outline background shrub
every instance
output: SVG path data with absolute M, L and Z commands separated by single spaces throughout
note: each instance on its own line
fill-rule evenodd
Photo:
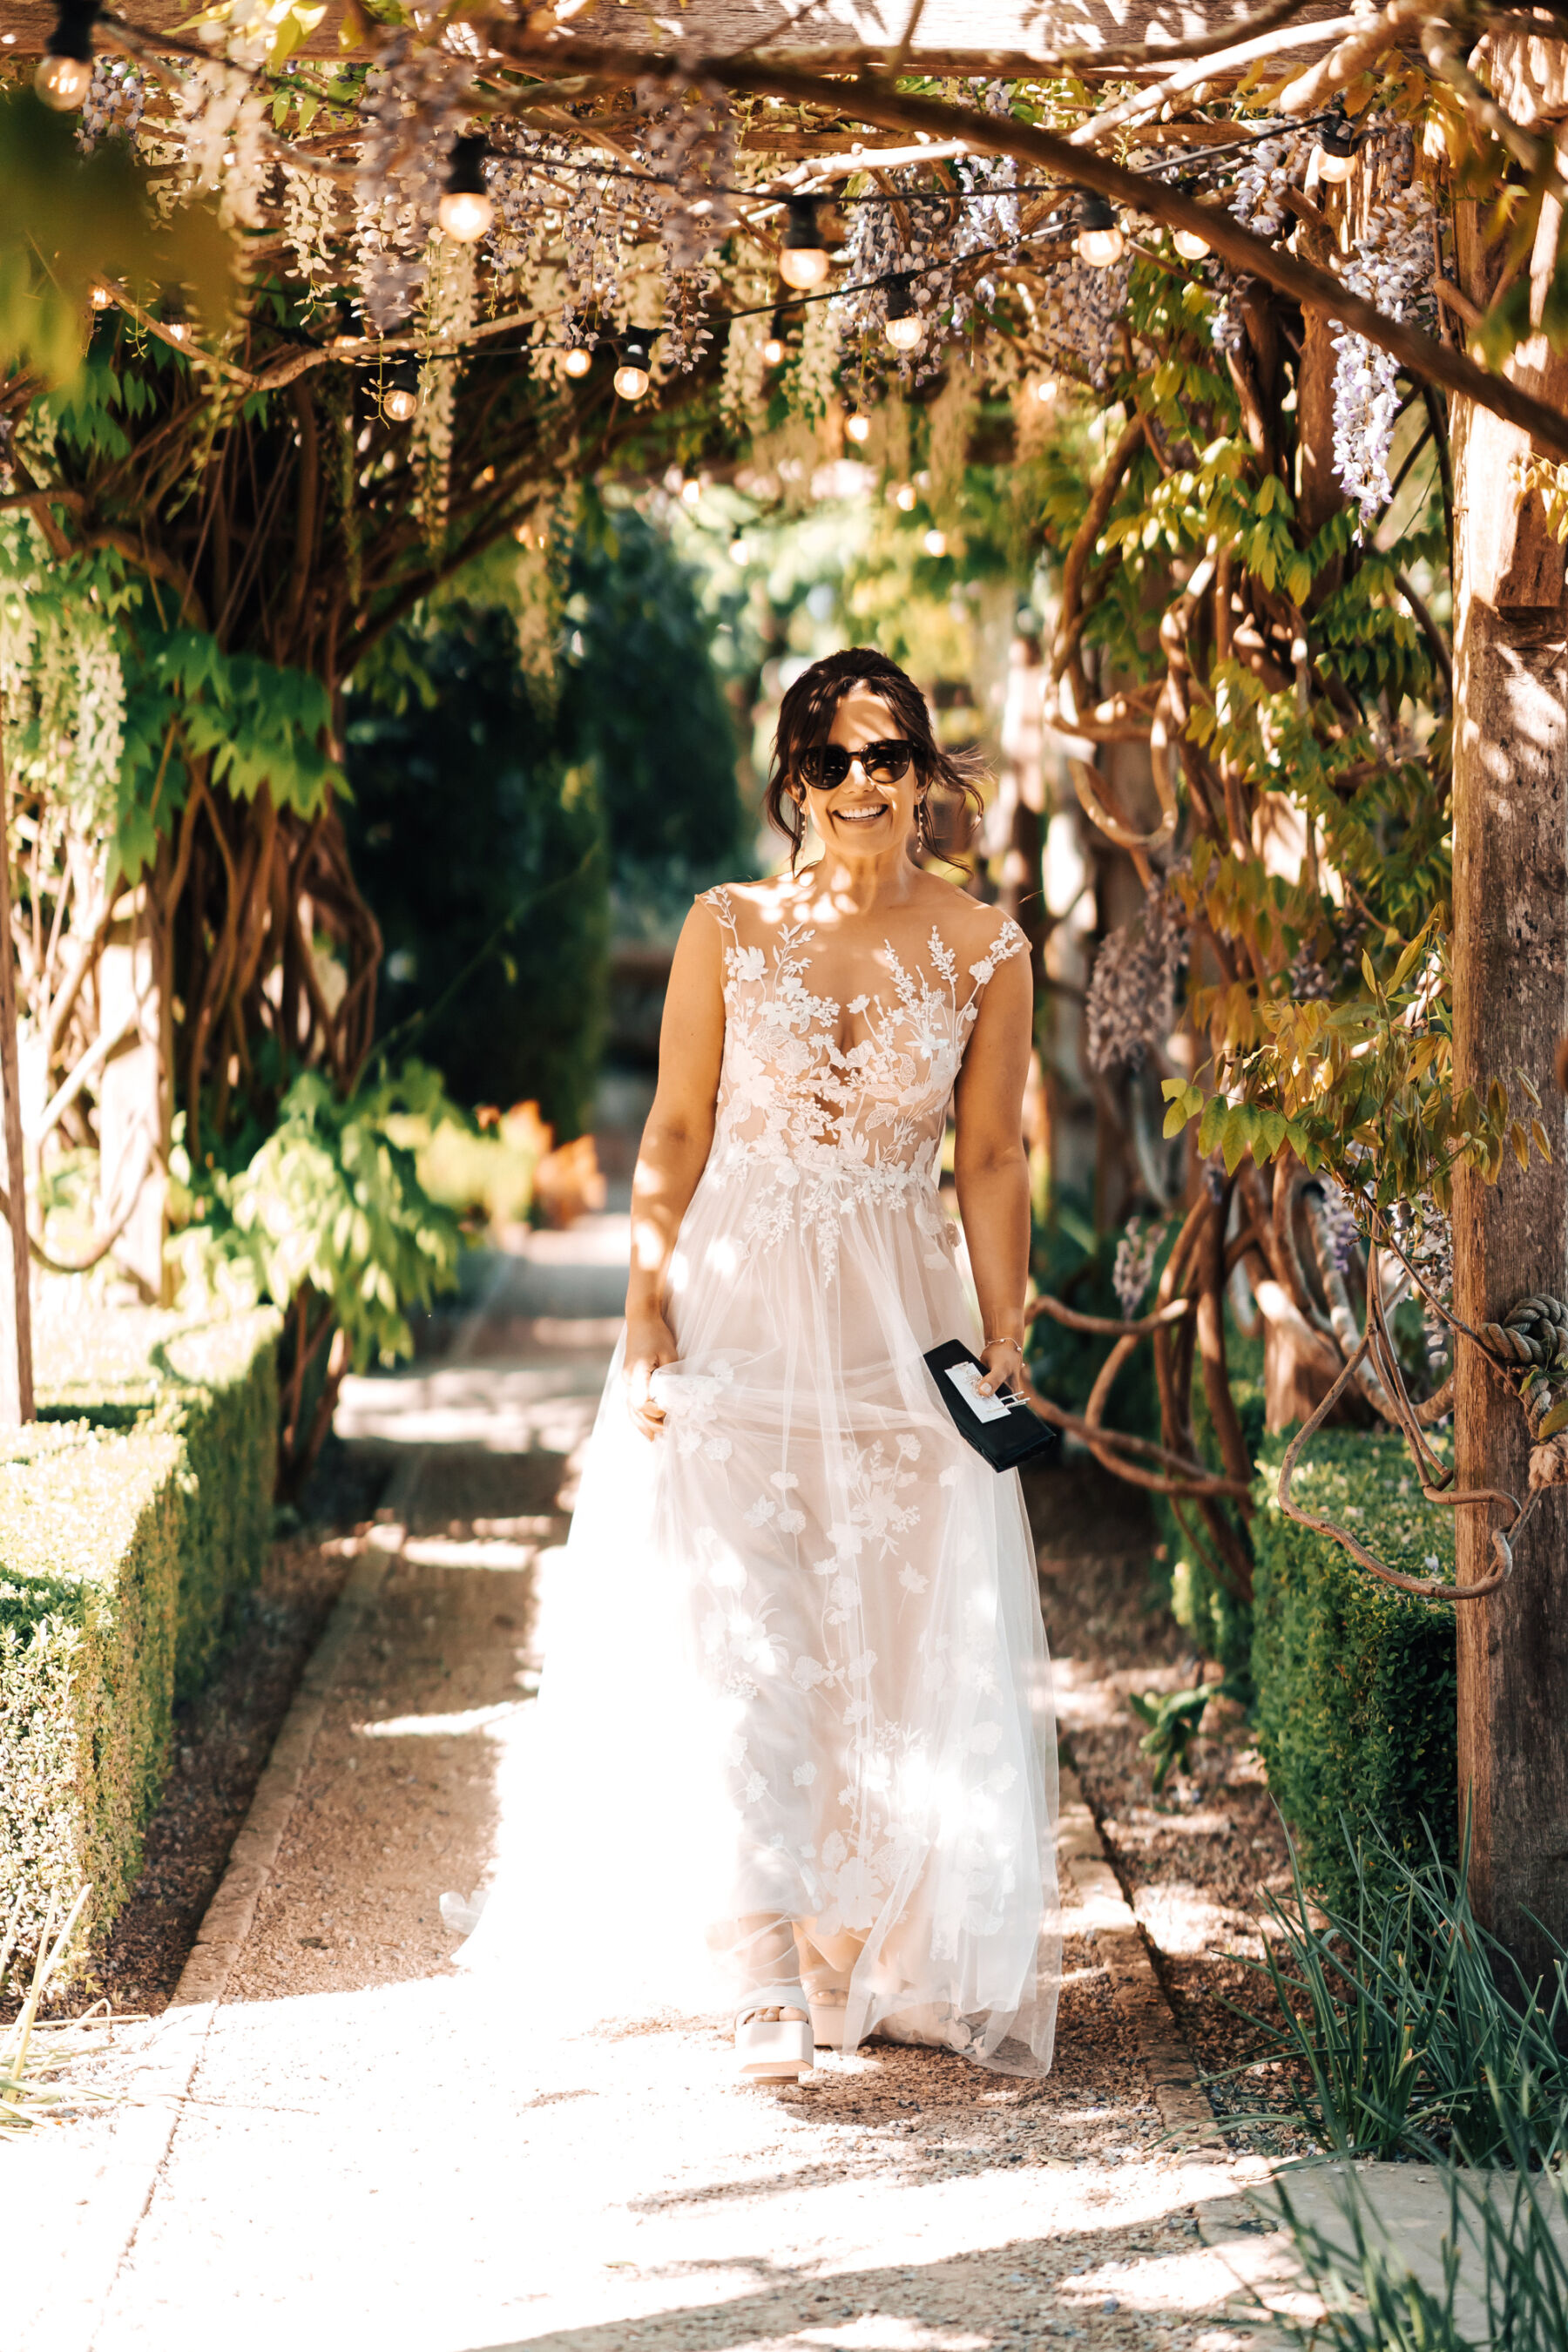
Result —
M 1288 1438 L 1271 1435 L 1264 1444 L 1252 1531 L 1256 1559 L 1252 1658 L 1258 1737 L 1272 1791 L 1298 1839 L 1307 1879 L 1332 1908 L 1354 1910 L 1356 1871 L 1341 1823 L 1347 1818 L 1352 1837 L 1371 1820 L 1394 1851 L 1414 1864 L 1428 1858 L 1427 1822 L 1446 1860 L 1454 1856 L 1457 1822 L 1456 1646 L 1453 1608 L 1400 1593 L 1357 1568 L 1337 1544 L 1293 1523 L 1278 1508 L 1278 1472 Z M 1415 1575 L 1454 1574 L 1453 1514 L 1425 1504 L 1402 1440 L 1394 1433 L 1321 1433 L 1292 1483 L 1292 1499 L 1357 1531 L 1389 1566 Z M 1363 1862 L 1376 1883 L 1379 1856 L 1369 1846 Z

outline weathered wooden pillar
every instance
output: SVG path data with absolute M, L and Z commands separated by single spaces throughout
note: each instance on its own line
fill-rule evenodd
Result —
M 1520 1071 L 1538 1088 L 1553 1157 L 1521 1170 L 1510 1152 L 1495 1188 L 1467 1173 L 1455 1187 L 1456 1309 L 1469 1324 L 1498 1317 L 1531 1289 L 1568 1294 L 1568 1108 L 1553 1080 L 1554 1048 L 1568 1031 L 1568 626 L 1563 553 L 1546 527 L 1540 497 L 1520 498 L 1516 464 L 1530 449 L 1523 434 L 1465 403 L 1454 404 L 1456 688 L 1454 843 L 1455 1084 L 1482 1097 L 1496 1078 L 1522 1104 Z M 1530 1914 L 1568 1938 L 1568 1509 L 1550 1496 L 1518 1544 L 1512 1581 L 1487 1599 L 1458 1609 L 1459 1803 L 1473 1805 L 1471 1889 L 1478 1911 L 1532 1976 L 1546 1964 L 1546 1946 Z M 1521 1412 L 1471 1349 L 1460 1348 L 1455 1391 L 1458 1483 L 1527 1494 L 1529 1439 Z M 1538 338 L 1518 352 L 1509 373 L 1537 396 L 1568 410 L 1568 364 Z M 1473 301 L 1490 295 L 1499 253 L 1481 245 L 1473 205 L 1461 208 L 1458 239 L 1461 278 Z M 1458 1514 L 1459 1581 L 1479 1581 L 1493 1566 L 1486 1514 Z M 1545 205 L 1532 268 L 1538 303 L 1555 262 L 1559 207 Z

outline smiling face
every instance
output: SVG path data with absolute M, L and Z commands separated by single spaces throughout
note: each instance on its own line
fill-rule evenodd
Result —
M 865 687 L 857 684 L 838 700 L 827 742 L 850 756 L 848 773 L 837 784 L 804 785 L 805 801 L 815 830 L 826 847 L 844 859 L 880 857 L 905 846 L 915 825 L 917 802 L 922 788 L 912 757 L 899 778 L 881 772 L 868 772 L 858 756 L 868 746 L 909 741 L 889 703 Z

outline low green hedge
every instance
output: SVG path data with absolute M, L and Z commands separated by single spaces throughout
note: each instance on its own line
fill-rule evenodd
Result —
M 1256 1561 L 1252 1661 L 1259 1744 L 1274 1796 L 1297 1836 L 1308 1878 L 1330 1906 L 1354 1913 L 1355 1878 L 1342 1828 L 1374 1822 L 1395 1849 L 1416 1861 L 1427 1853 L 1426 1823 L 1451 1859 L 1456 1837 L 1456 1637 L 1453 1608 L 1401 1593 L 1356 1566 L 1340 1545 L 1286 1518 L 1277 1501 L 1278 1471 L 1289 1437 L 1268 1437 L 1261 1459 L 1253 1536 Z M 1292 1501 L 1345 1526 L 1390 1567 L 1415 1575 L 1454 1574 L 1454 1514 L 1425 1504 L 1403 1441 L 1394 1433 L 1345 1432 L 1318 1434 L 1292 1482 Z
M 189 1527 L 185 1448 L 175 1432 L 147 1424 L 121 1433 L 76 1424 L 36 1424 L 0 1442 L 0 1927 L 21 1902 L 21 1953 L 34 1948 L 50 1890 L 68 1902 L 85 1881 L 93 1888 L 85 1917 L 89 1929 L 102 1927 L 120 1907 L 140 1868 L 142 1832 L 163 1786 L 170 1739 L 182 1564 Z
M 93 1310 L 46 1319 L 39 1332 L 37 1412 L 42 1421 L 84 1421 L 104 1428 L 157 1427 L 184 1441 L 188 1493 L 179 1582 L 175 1696 L 183 1701 L 201 1687 L 212 1666 L 234 1599 L 258 1577 L 270 1529 L 278 1425 L 277 1346 L 282 1318 L 272 1307 L 196 1323 L 172 1312 L 132 1307 Z

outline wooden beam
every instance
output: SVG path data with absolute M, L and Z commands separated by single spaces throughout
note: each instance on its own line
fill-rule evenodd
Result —
M 1053 0 L 1042 8 L 1030 0 L 1002 0 L 983 9 L 972 0 L 926 0 L 907 55 L 931 72 L 974 72 L 1010 66 L 1020 70 L 1061 50 L 1109 51 L 1145 43 L 1176 52 L 1186 44 L 1227 36 L 1257 11 L 1203 0 Z M 826 64 L 836 57 L 885 66 L 900 51 L 910 0 L 826 0 L 805 11 L 770 0 L 689 0 L 651 16 L 635 11 L 636 35 L 724 53 L 765 49 Z M 54 0 L 5 0 L 0 57 L 37 58 L 56 21 Z M 193 17 L 191 0 L 123 0 L 111 12 L 145 37 L 172 36 Z M 363 57 L 370 53 L 353 34 L 343 45 L 344 0 L 328 0 L 324 18 L 294 55 L 319 59 Z M 595 0 L 568 19 L 572 31 L 611 45 L 627 42 L 627 12 Z M 1342 13 L 1346 0 L 1304 0 L 1290 12 L 1293 23 L 1331 18 Z M 495 11 L 497 21 L 512 22 L 522 13 L 535 23 L 540 11 L 519 12 L 503 5 Z

